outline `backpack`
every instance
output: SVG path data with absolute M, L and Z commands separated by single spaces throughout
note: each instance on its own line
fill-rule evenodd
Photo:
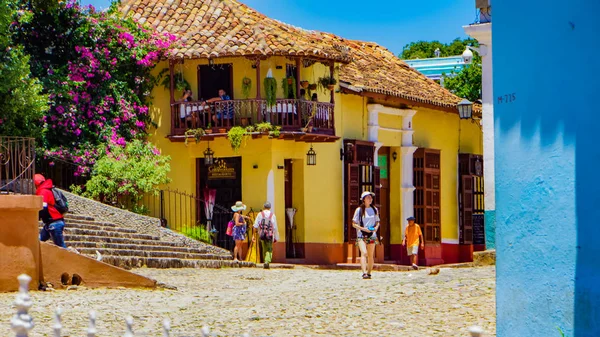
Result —
M 54 187 L 53 186 L 52 191 L 55 200 L 55 204 L 54 206 L 59 213 L 64 214 L 68 212 L 69 210 L 68 205 L 68 201 L 67 199 L 62 192 Z
M 259 236 L 261 240 L 269 241 L 273 241 L 273 226 L 271 221 L 273 214 L 272 210 L 270 216 L 266 219 L 263 212 L 261 212 L 262 218 L 262 220 L 259 226 Z

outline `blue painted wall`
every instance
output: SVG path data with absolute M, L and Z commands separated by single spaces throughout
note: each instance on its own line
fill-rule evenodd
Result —
M 600 337 L 600 87 L 597 83 L 600 76 L 600 63 L 595 60 L 600 53 L 600 21 L 595 17 L 600 11 L 600 0 L 575 0 L 565 1 L 543 0 L 503 0 L 494 2 L 493 14 L 494 76 L 494 96 L 503 98 L 503 102 L 495 101 L 496 222 L 497 275 L 497 336 L 560 336 L 559 328 L 569 337 Z M 514 93 L 514 101 L 505 99 Z

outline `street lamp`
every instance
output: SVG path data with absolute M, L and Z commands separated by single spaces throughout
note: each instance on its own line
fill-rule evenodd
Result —
M 457 104 L 458 112 L 459 110 L 459 115 L 460 119 L 472 119 L 473 107 L 473 103 L 466 99 L 463 99 L 462 101 Z
M 313 149 L 312 143 L 311 146 L 308 152 L 307 153 L 307 165 L 312 166 L 316 165 L 316 153 Z
M 204 152 L 204 164 L 207 166 L 213 165 L 214 159 L 214 153 L 210 148 L 209 142 L 207 148 Z

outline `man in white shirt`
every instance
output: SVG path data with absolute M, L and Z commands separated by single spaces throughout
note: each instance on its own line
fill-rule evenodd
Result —
M 273 244 L 279 240 L 279 236 L 275 214 L 271 209 L 271 203 L 267 201 L 264 205 L 263 211 L 260 212 L 256 218 L 253 227 L 253 242 L 256 242 L 257 236 L 260 238 L 261 244 L 261 248 L 264 258 L 264 268 L 269 270 L 269 265 L 272 260 Z

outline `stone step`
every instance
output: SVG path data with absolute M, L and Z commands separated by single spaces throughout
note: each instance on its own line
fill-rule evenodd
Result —
M 143 267 L 164 269 L 165 268 L 211 268 L 234 267 L 255 267 L 255 264 L 251 262 L 235 262 L 232 260 L 201 260 L 189 259 L 167 258 L 153 258 L 137 257 L 115 256 L 102 256 L 102 262 L 103 262 L 127 269 L 132 268 L 139 268 Z
M 76 219 L 78 220 L 69 219 L 65 219 L 65 222 L 67 225 L 72 224 L 85 224 L 109 227 L 119 228 L 122 227 L 110 222 L 93 220 L 84 220 Z
M 156 251 L 136 250 L 118 249 L 96 248 L 79 248 L 78 251 L 82 254 L 95 255 L 97 250 L 102 256 L 116 256 L 142 258 L 173 258 L 184 259 L 215 260 L 228 260 L 232 259 L 231 255 L 222 255 L 206 253 L 190 253 L 170 251 Z
M 65 214 L 64 217 L 65 219 L 76 220 L 95 221 L 95 218 L 90 216 L 84 215 L 75 214 L 67 213 L 69 214 Z
M 71 242 L 78 242 L 85 241 L 83 242 L 104 243 L 133 244 L 140 245 L 158 245 L 178 247 L 183 247 L 183 244 L 176 242 L 172 242 L 156 240 L 137 239 L 133 238 L 121 237 L 113 237 L 88 235 L 66 234 L 65 239 L 68 247 Z
M 67 223 L 65 228 L 73 228 L 85 230 L 100 231 L 107 231 L 133 234 L 137 233 L 137 231 L 133 229 L 117 227 L 107 227 L 95 224 L 75 223 L 70 222 L 68 223 Z M 40 225 L 40 229 L 44 226 Z
M 113 231 L 109 231 L 91 230 L 75 228 L 70 228 L 67 226 L 64 231 L 65 236 L 76 235 L 106 237 L 129 239 L 157 240 L 161 239 L 151 235 L 135 233 L 125 233 Z
M 160 251 L 169 251 L 187 253 L 209 253 L 209 249 L 204 249 L 190 248 L 182 246 L 169 246 L 160 241 L 151 241 L 150 244 L 119 243 L 92 242 L 88 241 L 68 241 L 69 245 L 77 249 L 90 248 L 122 249 L 133 250 Z

